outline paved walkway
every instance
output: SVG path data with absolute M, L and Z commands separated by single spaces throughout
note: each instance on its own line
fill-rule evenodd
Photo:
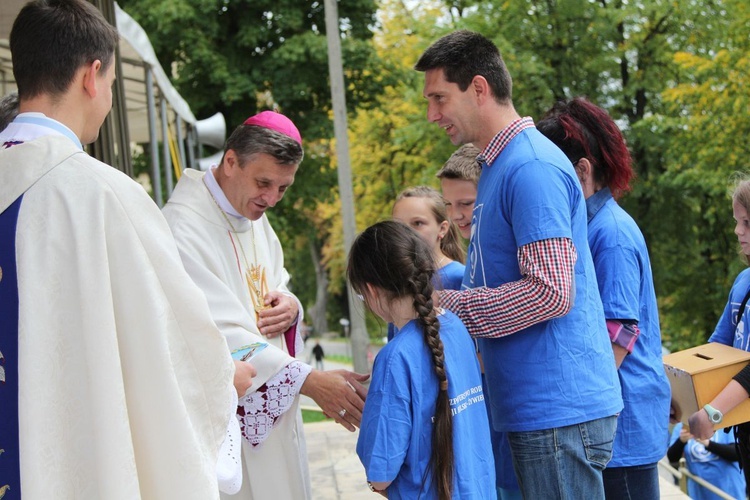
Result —
M 367 489 L 365 472 L 355 452 L 358 432 L 351 433 L 333 421 L 304 424 L 307 444 L 313 494 L 313 500 L 374 500 L 379 498 Z M 661 500 L 686 500 L 690 498 L 672 483 L 671 477 L 663 473 L 660 479 Z
M 305 432 L 310 468 L 313 496 L 313 500 L 375 500 L 375 496 L 367 487 L 364 469 L 355 451 L 358 432 L 352 433 L 332 421 L 305 424 Z
M 370 492 L 367 486 L 364 469 L 355 451 L 358 432 L 350 432 L 332 421 L 305 424 L 305 431 L 313 494 L 313 500 L 375 500 L 381 497 Z M 690 500 L 673 482 L 671 476 L 660 468 L 660 491 L 662 500 Z M 325 360 L 325 369 L 352 369 L 350 365 Z M 303 396 L 301 402 L 303 408 L 315 409 L 317 406 L 312 399 Z M 309 351 L 315 343 L 308 341 L 305 352 L 300 358 L 307 362 Z

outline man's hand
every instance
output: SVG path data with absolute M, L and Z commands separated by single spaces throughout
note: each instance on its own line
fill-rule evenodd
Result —
M 253 381 L 253 377 L 257 375 L 257 370 L 250 363 L 238 360 L 233 360 L 235 365 L 234 384 L 236 390 L 239 398 L 241 398 L 245 395 L 247 391 L 252 385 Z
M 294 298 L 278 291 L 271 291 L 264 297 L 264 305 L 270 308 L 260 311 L 259 316 L 259 320 L 257 325 L 261 334 L 267 337 L 272 338 L 282 334 L 288 330 L 296 320 L 299 312 L 297 302 Z
M 301 393 L 312 398 L 321 408 L 328 417 L 333 419 L 347 429 L 353 433 L 360 424 L 367 390 L 361 383 L 370 377 L 366 374 L 360 374 L 346 370 L 337 370 L 325 371 L 313 370 L 306 379 L 301 389 Z
M 714 434 L 714 426 L 710 421 L 707 413 L 704 409 L 700 409 L 689 417 L 688 421 L 690 432 L 697 440 L 708 439 Z

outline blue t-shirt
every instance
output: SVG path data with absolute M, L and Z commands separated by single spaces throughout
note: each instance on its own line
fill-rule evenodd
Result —
M 438 274 L 439 278 L 438 289 L 453 290 L 460 290 L 465 270 L 465 265 L 457 261 L 453 261 L 439 269 Z
M 473 216 L 468 265 L 464 280 L 464 287 L 495 287 L 521 279 L 517 257 L 518 248 L 533 242 L 554 238 L 571 238 L 576 250 L 574 306 L 567 315 L 537 324 L 505 337 L 494 339 L 479 339 L 489 390 L 492 418 L 498 431 L 528 431 L 566 426 L 614 415 L 623 408 L 611 344 L 607 332 L 593 264 L 587 240 L 587 219 L 583 193 L 571 163 L 557 147 L 534 128 L 528 128 L 517 135 L 503 150 L 492 164 L 483 166 Z
M 589 219 L 588 240 L 594 262 L 605 318 L 637 321 L 640 332 L 632 353 L 626 356 L 618 371 L 625 406 L 618 418 L 613 455 L 607 467 L 625 467 L 655 463 L 666 454 L 671 390 L 663 367 L 661 338 L 657 305 L 649 256 L 645 241 L 635 221 L 615 201 L 609 189 L 604 188 L 586 200 Z
M 685 446 L 684 453 L 688 469 L 690 472 L 716 486 L 734 498 L 739 499 L 745 499 L 745 480 L 738 463 L 729 461 L 709 451 L 699 442 L 694 439 L 689 439 Z M 688 496 L 694 500 L 720 500 L 720 497 L 714 494 L 694 481 L 688 479 Z M 709 440 L 721 444 L 734 444 L 735 440 L 733 429 L 728 434 L 719 429 Z M 673 429 L 670 444 L 676 442 L 679 437 L 683 424 L 678 422 Z
M 431 353 L 424 340 L 421 326 L 415 319 L 405 325 L 390 342 L 383 347 L 375 358 L 371 382 L 361 422 L 361 427 L 357 445 L 357 452 L 365 468 L 368 480 L 380 482 L 393 481 L 387 490 L 389 500 L 399 499 L 436 498 L 437 494 L 427 470 L 432 448 L 432 419 L 435 413 L 438 384 Z M 440 336 L 444 346 L 445 364 L 448 376 L 448 392 L 451 400 L 455 470 L 453 488 L 453 499 L 496 499 L 494 465 L 479 367 L 473 343 L 464 326 L 454 314 L 447 311 L 439 316 Z
M 729 298 L 722 315 L 719 320 L 714 332 L 709 339 L 709 342 L 717 342 L 750 352 L 750 335 L 748 335 L 748 325 L 750 325 L 750 302 L 749 300 L 741 316 L 741 320 L 738 325 L 737 318 L 738 311 L 745 297 L 750 289 L 750 268 L 742 271 L 737 277 L 730 291 Z
M 461 288 L 461 286 L 465 270 L 465 265 L 456 261 L 452 261 L 438 270 L 438 279 L 435 279 L 433 283 L 436 289 L 440 290 L 444 289 L 449 290 L 457 290 Z M 395 335 L 397 330 L 392 323 L 388 323 L 387 330 L 387 337 L 388 341 L 392 340 Z

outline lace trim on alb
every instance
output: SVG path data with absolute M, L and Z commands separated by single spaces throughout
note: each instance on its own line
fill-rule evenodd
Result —
M 307 376 L 313 370 L 309 365 L 295 360 L 281 370 L 256 391 L 240 399 L 237 411 L 242 437 L 248 442 L 254 446 L 261 444 L 270 434 L 278 418 L 291 408 Z

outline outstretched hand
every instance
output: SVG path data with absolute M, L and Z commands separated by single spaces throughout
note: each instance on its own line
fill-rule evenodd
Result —
M 361 384 L 369 378 L 369 374 L 361 374 L 345 370 L 335 370 L 325 371 L 313 370 L 308 376 L 301 389 L 301 393 L 312 398 L 321 408 L 328 417 L 333 419 L 352 433 L 360 425 L 367 389 Z

